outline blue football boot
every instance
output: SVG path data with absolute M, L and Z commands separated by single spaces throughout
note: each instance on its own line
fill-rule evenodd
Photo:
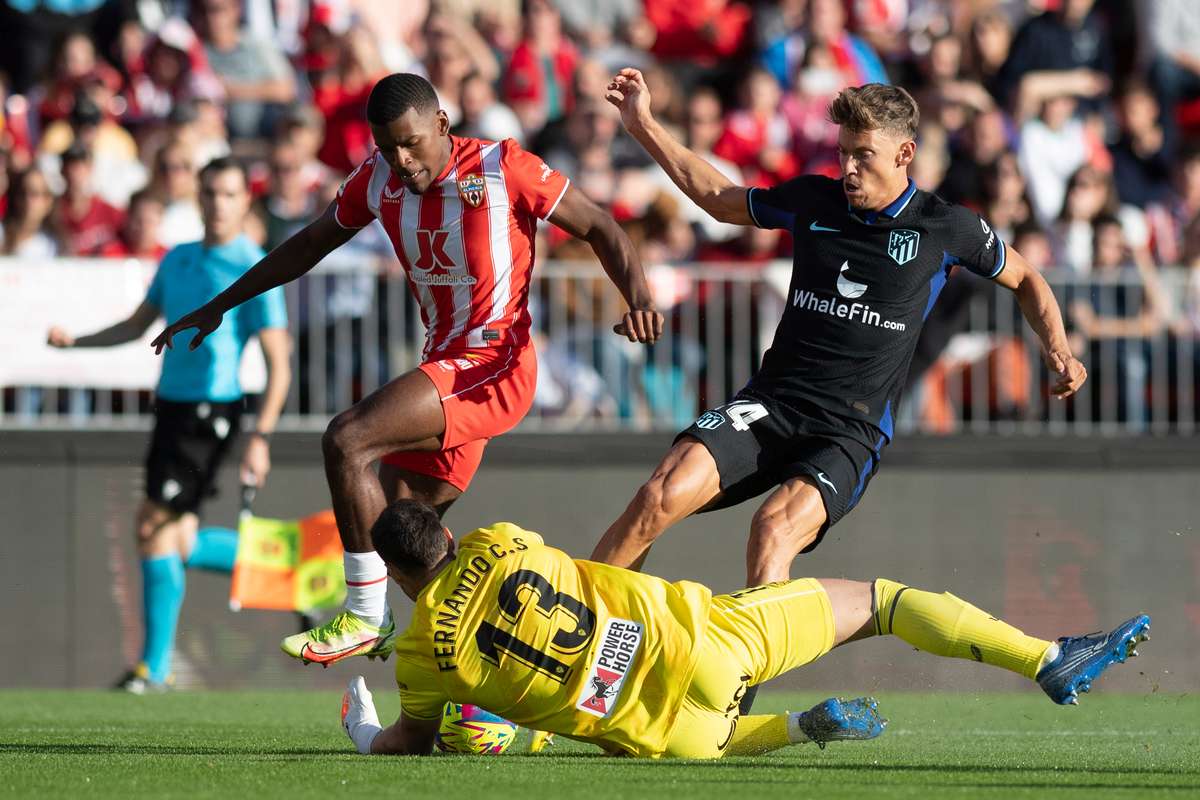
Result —
M 1078 637 L 1063 637 L 1058 640 L 1060 651 L 1057 658 L 1037 673 L 1036 680 L 1050 698 L 1057 704 L 1078 704 L 1078 692 L 1088 692 L 1096 679 L 1114 662 L 1124 663 L 1129 656 L 1137 656 L 1136 644 L 1149 639 L 1150 616 L 1143 614 L 1126 621 L 1108 634 L 1094 634 Z
M 830 741 L 853 740 L 866 740 L 878 737 L 889 722 L 878 714 L 876 699 L 869 697 L 850 700 L 831 698 L 818 704 L 808 711 L 799 714 L 798 725 L 805 734 L 822 749 Z

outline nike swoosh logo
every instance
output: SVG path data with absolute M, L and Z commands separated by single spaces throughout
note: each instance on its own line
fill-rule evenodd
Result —
M 827 478 L 823 472 L 818 472 L 816 476 L 818 480 L 826 485 L 836 494 L 838 493 L 836 486 Z
M 353 644 L 339 649 L 319 650 L 313 647 L 311 643 L 306 643 L 302 646 L 301 653 L 302 657 L 314 660 L 347 654 L 354 650 L 374 645 L 381 640 L 381 636 L 379 636 Z
M 819 225 L 816 221 L 811 221 L 809 229 L 814 232 L 840 232 L 840 229 L 829 227 Z

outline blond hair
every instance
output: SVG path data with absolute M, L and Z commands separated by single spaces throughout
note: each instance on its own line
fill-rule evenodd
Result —
M 919 123 L 919 110 L 913 97 L 901 87 L 877 83 L 871 83 L 843 89 L 828 107 L 829 120 L 840 126 L 856 132 L 877 130 L 881 129 L 908 139 L 915 138 Z

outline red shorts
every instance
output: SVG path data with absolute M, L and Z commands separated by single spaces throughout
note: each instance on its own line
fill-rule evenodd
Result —
M 442 440 L 442 450 L 435 452 L 404 451 L 391 453 L 383 457 L 382 462 L 413 472 L 443 480 L 465 492 L 479 466 L 488 440 L 510 430 L 522 420 L 532 405 L 536 386 L 537 364 L 533 345 L 517 348 L 481 348 L 460 350 L 440 355 L 439 359 L 422 363 L 419 367 L 434 383 L 439 393 L 445 417 L 445 429 Z

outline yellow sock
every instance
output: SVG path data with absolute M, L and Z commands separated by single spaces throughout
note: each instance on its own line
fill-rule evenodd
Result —
M 740 717 L 735 731 L 725 755 L 759 755 L 779 749 L 792 743 L 788 728 L 788 714 L 781 715 L 750 715 Z
M 873 615 L 877 634 L 893 634 L 921 650 L 942 656 L 973 660 L 997 666 L 1034 680 L 1046 656 L 1058 652 L 1054 643 L 1028 636 L 1014 627 L 991 616 L 950 593 L 937 594 L 908 587 L 880 577 L 873 584 Z

